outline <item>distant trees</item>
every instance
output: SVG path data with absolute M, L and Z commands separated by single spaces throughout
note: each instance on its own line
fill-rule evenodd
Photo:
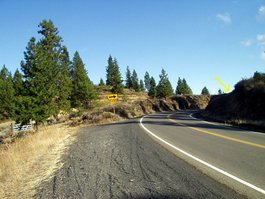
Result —
M 101 77 L 100 79 L 99 86 L 105 86 L 105 83 L 103 79 Z
M 160 80 L 157 86 L 157 96 L 161 98 L 165 97 L 169 97 L 173 95 L 173 90 L 170 82 L 168 78 L 165 70 L 163 68 L 160 75 L 159 74 Z
M 137 70 L 133 70 L 132 74 L 128 65 L 127 67 L 126 72 L 126 74 L 125 87 L 129 89 L 133 89 L 137 92 L 143 91 L 141 92 L 144 92 L 145 91 L 144 84 L 143 80 L 141 80 L 139 81 L 137 72 L 135 71 Z
M 149 97 L 154 98 L 157 96 L 157 88 L 156 83 L 154 77 L 151 77 L 150 80 L 150 85 L 149 89 L 148 94 Z
M 85 69 L 84 64 L 78 52 L 76 51 L 73 58 L 72 65 L 72 77 L 73 87 L 72 91 L 71 96 L 72 107 L 79 107 L 88 108 L 91 101 L 91 100 L 96 99 L 96 93 L 95 91 L 92 83 L 87 75 L 87 71 Z
M 176 91 L 174 92 L 178 95 L 192 95 L 193 93 L 191 89 L 188 85 L 185 79 L 186 78 L 180 79 L 179 77 L 177 84 Z
M 13 112 L 14 104 L 14 98 L 15 92 L 13 87 L 12 76 L 11 74 L 5 66 L 3 66 L 0 72 L 0 92 L 0 119 L 6 119 L 12 116 Z
M 139 86 L 140 87 L 140 91 L 143 92 L 145 91 L 144 84 L 143 80 L 141 78 Z
M 146 90 L 149 92 L 150 88 L 150 81 L 151 81 L 149 73 L 148 74 L 147 70 L 144 76 L 144 81 Z
M 138 76 L 135 70 L 134 69 L 131 77 L 132 85 L 132 86 L 135 91 L 138 92 L 140 91 L 140 88 Z
M 24 59 L 21 63 L 21 72 L 16 70 L 13 79 L 10 73 L 4 66 L 1 71 L 0 84 L 0 120 L 4 116 L 8 117 L 12 116 L 18 122 L 27 123 L 31 120 L 34 120 L 38 123 L 44 121 L 51 116 L 57 116 L 60 111 L 68 111 L 72 104 L 72 107 L 88 107 L 88 102 L 95 98 L 96 96 L 92 83 L 88 77 L 82 61 L 78 53 L 76 51 L 72 64 L 70 60 L 68 51 L 66 47 L 62 45 L 62 39 L 59 35 L 58 29 L 54 25 L 52 21 L 48 20 L 43 20 L 39 25 L 39 30 L 40 38 L 37 42 L 33 36 L 28 43 L 24 55 Z
M 202 89 L 201 94 L 204 95 L 208 95 L 209 97 L 210 93 L 206 86 Z
M 129 66 L 127 66 L 126 73 L 125 87 L 129 89 L 133 88 L 132 76 Z
M 108 61 L 108 66 L 106 68 L 106 85 L 108 86 L 112 86 L 112 92 L 115 93 L 123 93 L 123 87 L 121 75 L 117 60 L 112 58 L 113 57 L 109 56 Z

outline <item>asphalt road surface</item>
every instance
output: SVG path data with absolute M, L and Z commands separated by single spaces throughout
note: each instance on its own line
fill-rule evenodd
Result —
M 223 170 L 243 179 L 256 186 L 264 189 L 264 169 L 265 151 L 262 147 L 265 143 L 264 135 L 255 133 L 251 134 L 245 131 L 232 129 L 217 125 L 209 124 L 189 117 L 190 112 L 177 112 L 173 113 L 160 113 L 147 116 L 139 123 L 140 118 L 119 123 L 83 128 L 77 139 L 63 159 L 64 165 L 49 181 L 42 184 L 39 188 L 35 198 L 136 198 L 143 199 L 152 198 L 156 199 L 169 198 L 189 199 L 194 198 L 246 198 L 245 194 L 252 198 L 261 198 L 265 196 L 257 191 L 229 178 L 181 153 L 150 134 L 150 132 L 167 142 Z M 213 134 L 223 134 L 222 138 Z M 231 140 L 229 137 L 236 138 Z

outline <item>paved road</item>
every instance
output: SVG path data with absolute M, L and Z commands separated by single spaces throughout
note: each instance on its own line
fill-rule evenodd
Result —
M 143 117 L 142 124 L 154 134 L 165 141 L 194 156 L 240 179 L 257 187 L 264 194 L 258 194 L 259 190 L 252 189 L 230 178 L 221 179 L 225 176 L 219 173 L 214 171 L 208 167 L 196 161 L 191 160 L 192 164 L 202 169 L 204 172 L 211 173 L 211 176 L 232 187 L 245 194 L 250 195 L 250 197 L 265 198 L 265 133 L 257 133 L 236 128 L 233 128 L 218 124 L 201 121 L 191 117 L 191 111 L 181 111 L 183 112 L 169 113 L 163 113 L 151 115 L 144 118 Z M 181 156 L 188 161 L 191 159 L 185 155 Z M 168 147 L 171 151 L 176 152 L 172 147 Z
M 206 169 L 201 171 L 207 172 L 207 175 L 196 169 L 201 167 L 179 154 L 175 155 L 173 150 L 154 139 L 139 124 L 139 119 L 134 119 L 119 123 L 83 128 L 77 139 L 63 159 L 64 165 L 48 182 L 44 182 L 39 188 L 35 198 L 137 198 L 142 199 L 153 198 L 157 199 L 168 198 L 190 199 L 193 198 L 230 198 L 247 198 L 235 191 L 228 186 L 217 181 L 213 178 L 207 176 L 212 173 Z M 257 151 L 264 149 L 238 143 L 194 131 L 186 126 L 175 123 L 180 121 L 188 126 L 188 121 L 194 125 L 198 123 L 209 126 L 209 124 L 205 124 L 194 120 L 188 116 L 187 112 L 179 112 L 169 117 L 170 113 L 164 113 L 156 114 L 146 117 L 142 121 L 143 125 L 150 130 L 170 142 L 174 143 L 197 156 L 206 157 L 210 156 L 206 161 L 217 160 L 216 165 L 220 162 L 220 158 L 226 159 L 224 153 L 228 150 L 233 151 L 250 150 L 244 153 L 259 154 L 258 159 L 265 157 Z M 236 155 L 231 153 L 231 158 L 236 162 L 230 164 L 235 167 L 239 164 L 236 170 L 240 170 L 246 158 L 234 160 Z M 263 172 L 259 164 L 255 164 L 253 173 Z M 221 131 L 219 127 L 215 126 L 210 127 L 202 126 L 207 130 Z M 204 155 L 203 153 L 207 148 L 211 151 Z M 195 128 L 203 128 L 200 125 Z M 253 142 L 258 138 L 253 138 Z M 262 176 L 257 178 L 262 180 Z

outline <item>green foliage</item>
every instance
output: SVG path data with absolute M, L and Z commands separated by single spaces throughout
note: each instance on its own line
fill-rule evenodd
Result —
M 140 81 L 140 86 L 139 84 L 140 88 L 140 91 L 144 92 L 145 90 L 144 83 L 142 79 Z
M 133 88 L 133 85 L 131 72 L 129 66 L 127 66 L 126 73 L 126 77 L 125 84 L 126 88 L 130 89 Z
M 140 90 L 140 88 L 138 76 L 135 70 L 134 69 L 131 77 L 133 89 L 137 92 L 141 91 Z
M 184 77 L 182 80 L 179 78 L 177 83 L 176 92 L 177 95 L 192 95 L 193 93 L 191 89 L 188 85 Z
M 209 90 L 208 91 L 207 87 L 204 87 L 201 92 L 202 95 L 210 95 Z
M 73 87 L 72 88 L 71 99 L 72 107 L 76 107 L 89 108 L 89 103 L 90 105 L 91 100 L 96 99 L 96 93 L 92 84 L 89 78 L 85 69 L 84 64 L 78 52 L 76 51 L 73 58 L 72 65 L 72 83 Z
M 23 95 L 24 91 L 23 82 L 23 75 L 18 71 L 20 70 L 16 70 L 13 77 L 13 85 L 15 93 L 15 96 L 18 96 Z
M 168 78 L 165 70 L 163 68 L 160 75 L 159 74 L 160 80 L 157 86 L 157 95 L 159 98 L 168 97 L 172 96 L 173 94 L 173 90 L 170 82 Z
M 39 25 L 40 30 L 38 32 L 42 38 L 38 41 L 32 36 L 24 53 L 24 61 L 21 62 L 21 70 L 23 73 L 23 84 L 24 88 L 22 94 L 22 96 L 17 98 L 15 119 L 19 122 L 27 122 L 31 119 L 36 121 L 37 123 L 45 120 L 52 115 L 57 115 L 60 110 L 65 110 L 69 109 L 69 96 L 71 87 L 71 83 L 69 71 L 69 64 L 70 66 L 69 56 L 66 47 L 62 46 L 62 38 L 58 35 L 58 31 L 52 21 L 43 20 Z
M 55 115 L 56 117 L 61 109 L 66 111 L 70 110 L 70 96 L 72 89 L 72 83 L 70 73 L 70 68 L 71 62 L 70 60 L 68 51 L 66 47 L 64 46 L 63 45 L 62 50 L 60 56 L 60 60 L 59 58 L 60 63 L 58 67 L 58 79 L 56 83 L 58 91 L 58 95 L 56 97 L 56 105 L 57 103 Z
M 157 88 L 155 80 L 152 76 L 150 79 L 150 87 L 148 92 L 148 96 L 152 97 L 150 98 L 155 98 L 157 96 L 157 92 L 156 88 Z
M 150 79 L 151 81 L 149 73 L 146 71 L 144 78 L 145 87 L 148 92 L 149 92 L 150 88 Z
M 10 118 L 11 115 L 12 117 L 14 105 L 14 91 L 12 79 L 12 75 L 11 74 L 5 66 L 3 66 L 0 72 L 0 119 L 6 119 Z
M 105 83 L 103 79 L 101 77 L 100 81 L 99 86 L 105 86 Z
M 111 56 L 109 56 L 108 63 L 108 65 L 106 69 L 106 77 L 107 77 L 106 81 L 106 85 L 111 86 L 112 86 L 112 92 L 115 93 L 123 93 L 123 88 L 121 76 L 120 70 L 116 59 L 113 60 Z

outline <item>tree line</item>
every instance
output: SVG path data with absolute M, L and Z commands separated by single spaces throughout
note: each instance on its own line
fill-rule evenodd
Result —
M 44 20 L 38 25 L 40 38 L 38 42 L 34 36 L 28 42 L 24 55 L 24 59 L 21 63 L 20 70 L 16 70 L 13 77 L 5 66 L 1 69 L 0 85 L 1 93 L 0 111 L 2 119 L 11 117 L 18 122 L 27 123 L 32 119 L 38 123 L 44 121 L 51 116 L 57 117 L 60 111 L 69 111 L 71 107 L 76 108 L 88 108 L 91 100 L 96 99 L 96 93 L 93 85 L 87 74 L 84 64 L 78 52 L 75 52 L 71 62 L 67 48 L 63 44 L 62 37 L 60 37 L 57 29 L 51 20 Z
M 64 111 L 68 112 L 72 108 L 87 109 L 91 106 L 91 102 L 97 98 L 97 93 L 93 84 L 88 75 L 81 57 L 76 50 L 71 61 L 67 48 L 63 43 L 62 37 L 58 34 L 60 33 L 51 20 L 43 20 L 38 26 L 39 41 L 34 36 L 29 40 L 24 54 L 24 58 L 21 62 L 20 66 L 20 70 L 16 70 L 13 76 L 7 68 L 3 66 L 0 72 L 0 120 L 11 118 L 20 123 L 28 123 L 31 119 L 39 123 L 44 121 L 51 116 L 57 117 L 60 112 Z M 173 89 L 166 72 L 163 68 L 157 85 L 155 79 L 146 72 L 144 76 L 144 80 L 138 78 L 138 74 L 135 70 L 131 71 L 128 65 L 125 76 L 127 78 L 123 81 L 117 59 L 110 55 L 107 62 L 106 71 L 106 83 L 101 77 L 99 86 L 110 86 L 113 93 L 123 93 L 124 88 L 135 90 L 137 92 L 147 91 L 149 96 L 153 98 L 158 98 L 169 97 L 173 95 Z M 188 85 L 185 79 L 178 79 L 175 94 L 192 94 L 192 90 Z M 201 93 L 209 96 L 209 90 L 205 87 Z

